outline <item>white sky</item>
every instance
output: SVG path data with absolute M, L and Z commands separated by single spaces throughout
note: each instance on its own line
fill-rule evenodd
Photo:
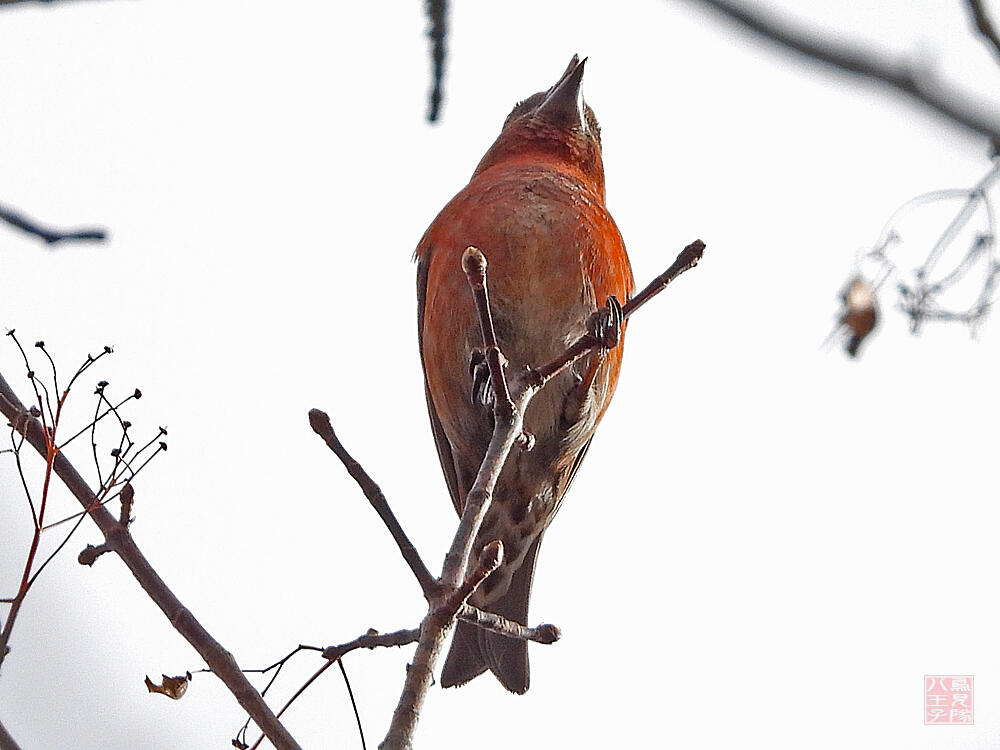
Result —
M 134 536 L 175 592 L 247 668 L 267 665 L 299 643 L 326 645 L 417 624 L 423 599 L 373 511 L 306 423 L 308 407 L 326 408 L 343 440 L 379 481 L 430 567 L 438 568 L 455 523 L 427 425 L 415 339 L 413 248 L 427 224 L 464 183 L 515 101 L 551 84 L 573 52 L 591 56 L 583 88 L 603 127 L 609 203 L 643 284 L 697 236 L 709 243 L 705 261 L 632 321 L 619 393 L 540 557 L 530 619 L 560 624 L 565 636 L 555 647 L 532 647 L 532 688 L 525 698 L 507 695 L 492 678 L 429 696 L 417 746 L 615 746 L 926 749 L 995 747 L 1000 737 L 995 460 L 998 320 L 972 342 L 960 326 L 930 327 L 917 339 L 884 298 L 885 323 L 859 363 L 820 348 L 850 266 L 898 205 L 922 191 L 972 185 L 988 168 L 986 145 L 882 90 L 791 61 L 682 2 L 453 4 L 444 122 L 424 123 L 429 65 L 420 3 L 354 3 L 337 13 L 321 4 L 138 1 L 20 6 L 0 13 L 0 199 L 57 225 L 104 223 L 112 242 L 53 251 L 0 226 L 0 326 L 17 329 L 26 344 L 43 338 L 67 375 L 88 352 L 114 343 L 117 354 L 77 390 L 80 420 L 93 406 L 89 389 L 102 377 L 122 396 L 138 385 L 146 396 L 127 412 L 139 435 L 167 424 L 170 448 L 137 483 Z M 245 716 L 213 677 L 198 676 L 179 704 L 146 693 L 141 678 L 198 668 L 201 663 L 113 558 L 83 569 L 74 556 L 99 533 L 88 524 L 43 576 L 23 609 L 0 683 L 0 718 L 25 749 L 225 747 Z M 876 3 L 787 3 L 800 20 L 914 55 L 968 89 L 1000 91 L 1000 68 L 974 36 L 958 2 L 902 0 Z M 372 748 L 384 734 L 412 649 L 351 654 L 346 661 Z M 343 685 L 333 669 L 286 715 L 303 747 L 359 747 Z M 30 517 L 9 458 L 0 459 L 0 589 L 13 592 L 30 536 Z M 923 674 L 976 675 L 975 727 L 926 727 L 921 724 Z M 272 693 L 280 704 L 319 663 L 303 655 Z M 28 396 L 15 350 L 0 342 L 0 370 Z M 73 512 L 74 504 L 60 491 L 52 514 Z M 73 457 L 87 470 L 85 445 Z

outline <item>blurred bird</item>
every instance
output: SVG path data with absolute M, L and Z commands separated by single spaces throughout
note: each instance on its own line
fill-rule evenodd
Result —
M 841 294 L 843 309 L 840 324 L 846 329 L 845 350 L 851 357 L 857 357 L 861 343 L 876 327 L 878 320 L 878 307 L 874 289 L 863 277 L 857 276 L 850 280 L 844 288 Z
M 475 245 L 488 257 L 488 291 L 498 339 L 512 372 L 551 360 L 588 329 L 612 344 L 621 329 L 620 306 L 634 291 L 632 272 L 621 235 L 605 206 L 605 187 L 599 126 L 591 108 L 582 100 L 581 85 L 585 62 L 575 56 L 554 86 L 515 105 L 499 136 L 481 160 L 468 185 L 449 202 L 426 231 L 417 248 L 418 331 L 430 419 L 442 468 L 455 508 L 461 513 L 493 432 L 492 396 L 483 365 L 481 329 L 461 260 L 465 248 Z M 515 446 L 502 472 L 473 550 L 477 552 L 493 539 L 503 541 L 504 561 L 472 597 L 471 604 L 526 625 L 532 577 L 542 535 L 553 518 L 591 442 L 594 430 L 609 404 L 617 382 L 622 356 L 621 345 L 591 353 L 553 379 L 537 394 L 526 411 L 524 426 L 536 441 L 530 451 Z M 459 622 L 440 680 L 445 687 L 461 685 L 490 669 L 508 691 L 521 694 L 529 688 L 527 643 Z

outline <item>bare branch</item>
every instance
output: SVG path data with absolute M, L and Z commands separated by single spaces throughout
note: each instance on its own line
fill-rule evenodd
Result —
M 20 747 L 1 722 L 0 723 L 0 750 L 20 750 Z
M 94 493 L 63 452 L 57 452 L 52 460 L 55 473 L 86 510 L 104 536 L 106 544 L 119 556 L 142 587 L 175 628 L 195 649 L 277 748 L 284 750 L 299 750 L 298 745 L 243 674 L 234 658 L 197 620 L 194 616 L 177 598 L 141 552 L 128 531 L 97 499 Z M 41 423 L 30 415 L 4 378 L 0 374 L 0 410 L 43 458 L 48 455 L 44 430 Z
M 503 559 L 503 543 L 499 540 L 493 540 L 486 545 L 480 554 L 477 567 L 469 573 L 461 586 L 457 588 L 445 602 L 445 607 L 449 611 L 457 612 L 468 600 L 484 581 L 487 577 L 498 569 Z
M 696 240 L 683 249 L 668 269 L 658 276 L 642 290 L 631 298 L 622 308 L 623 317 L 627 320 L 633 313 L 664 289 L 681 274 L 695 267 L 702 257 L 706 246 L 701 240 Z M 539 387 L 568 366 L 601 344 L 592 334 L 588 333 L 582 336 L 567 349 L 563 354 L 549 362 L 533 369 L 533 373 Z
M 482 610 L 466 603 L 459 609 L 457 617 L 478 627 L 487 630 L 506 636 L 548 645 L 557 641 L 561 636 L 561 631 L 557 626 L 550 624 L 544 624 L 533 627 L 527 627 L 496 614 Z
M 361 648 L 372 649 L 380 647 L 397 647 L 417 642 L 420 633 L 420 629 L 407 629 L 383 634 L 371 628 L 367 633 L 349 642 L 336 646 L 330 646 L 323 650 L 322 656 L 329 660 L 338 660 L 351 651 Z
M 46 227 L 9 207 L 0 205 L 0 219 L 26 233 L 42 239 L 46 244 L 51 245 L 66 241 L 103 241 L 107 239 L 107 231 L 102 228 L 89 228 L 70 230 L 59 230 Z M 0 5 L 11 4 L 11 0 L 0 0 Z
M 278 718 L 332 665 L 339 662 L 328 661 L 319 668 L 286 702 L 278 712 L 277 714 Z M 261 742 L 265 739 L 266 735 L 262 734 L 249 750 L 255 750 L 260 746 Z
M 931 191 L 911 199 L 895 210 L 882 229 L 875 244 L 858 259 L 856 269 L 841 294 L 843 309 L 827 342 L 839 333 L 846 333 L 846 352 L 854 357 L 862 340 L 874 330 L 878 316 L 877 294 L 892 278 L 898 297 L 897 305 L 910 319 L 911 332 L 917 334 L 926 321 L 955 321 L 967 324 L 972 334 L 991 311 L 996 301 L 996 288 L 1000 275 L 1000 261 L 997 250 L 996 212 L 989 195 L 990 188 L 1000 177 L 1000 158 L 995 158 L 989 170 L 972 188 Z M 930 205 L 959 201 L 961 206 L 940 234 L 921 264 L 905 271 L 892 259 L 894 247 L 907 248 L 906 233 L 902 227 L 909 214 Z M 966 291 L 956 296 L 947 293 L 962 284 Z M 934 274 L 936 266 L 947 261 L 947 268 Z M 968 300 L 968 292 L 978 287 L 975 299 Z M 973 232 L 969 232 L 973 217 L 978 220 Z M 972 276 L 974 270 L 981 280 L 976 284 Z M 956 249 L 965 244 L 966 250 L 959 255 Z M 968 302 L 958 304 L 964 296 Z
M 342 660 L 338 659 L 336 662 L 342 674 L 349 698 L 355 717 L 360 739 L 362 750 L 367 750 L 362 722 L 355 697 L 344 665 Z
M 484 353 L 489 367 L 497 408 L 501 409 L 504 418 L 508 418 L 513 406 L 504 371 L 506 360 L 499 348 L 489 304 L 488 290 L 486 284 L 486 259 L 478 249 L 470 246 L 465 251 L 462 258 L 463 267 L 472 290 L 480 322 L 485 349 Z
M 935 111 L 955 124 L 987 137 L 994 143 L 1000 143 L 1000 120 L 995 113 L 997 108 L 968 98 L 956 91 L 943 86 L 926 71 L 917 72 L 920 67 L 906 60 L 891 59 L 860 47 L 833 43 L 779 18 L 776 14 L 760 12 L 727 0 L 692 0 L 697 3 L 714 9 L 752 32 L 799 54 L 840 70 L 884 84 Z
M 0 6 L 16 5 L 33 3 L 49 5 L 60 0 L 0 0 Z
M 447 28 L 446 24 L 447 16 L 447 0 L 426 0 L 425 7 L 430 26 L 427 33 L 432 42 L 432 75 L 433 83 L 428 114 L 428 119 L 431 123 L 438 121 L 443 95 L 443 88 L 444 66 L 446 54 L 445 43 Z
M 335 434 L 328 415 L 319 409 L 311 409 L 309 413 L 310 424 L 315 433 L 321 437 L 342 462 L 350 475 L 354 478 L 371 504 L 379 515 L 395 540 L 404 559 L 417 579 L 425 596 L 430 597 L 436 587 L 437 583 L 421 559 L 416 549 L 406 535 L 391 509 L 381 489 L 354 458 L 347 451 Z
M 984 4 L 983 0 L 967 0 L 967 5 L 973 18 L 976 28 L 988 44 L 995 56 L 1000 60 L 1000 34 L 989 16 Z
M 487 613 L 482 618 L 471 609 L 466 609 L 468 596 L 500 562 L 503 547 L 498 541 L 490 542 L 483 550 L 476 569 L 469 575 L 468 570 L 472 549 L 486 512 L 492 500 L 492 493 L 507 457 L 523 431 L 523 416 L 530 401 L 549 378 L 575 359 L 601 346 L 597 337 L 588 333 L 571 346 L 569 351 L 544 369 L 552 374 L 541 378 L 538 370 L 530 368 L 516 375 L 509 385 L 511 410 L 502 406 L 498 391 L 494 400 L 494 431 L 478 474 L 466 497 L 458 529 L 444 561 L 441 581 L 443 594 L 431 598 L 431 606 L 421 625 L 419 641 L 388 731 L 380 747 L 384 750 L 409 750 L 423 704 L 433 678 L 433 670 L 447 633 L 459 612 L 472 618 L 476 625 L 503 627 L 508 623 Z M 490 341 L 492 323 L 486 296 L 485 259 L 477 249 L 469 248 L 463 257 L 463 263 L 477 306 L 486 349 L 496 348 L 499 362 L 502 355 L 494 340 Z M 664 288 L 672 279 L 697 264 L 706 246 L 699 240 L 686 247 L 667 271 L 622 309 L 623 314 L 630 314 Z M 558 634 L 557 628 L 542 626 L 533 635 L 554 640 Z M 517 637 L 530 629 L 524 628 Z

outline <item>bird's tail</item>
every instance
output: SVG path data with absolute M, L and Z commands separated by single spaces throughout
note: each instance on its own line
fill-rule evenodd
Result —
M 456 624 L 454 638 L 442 671 L 441 682 L 443 687 L 461 686 L 490 669 L 504 687 L 511 692 L 522 695 L 529 689 L 530 680 L 527 641 L 508 637 L 482 629 L 470 623 L 460 621 Z M 489 610 L 521 624 L 527 624 L 527 613 L 536 555 L 541 540 L 540 536 L 532 545 L 519 568 L 514 574 L 507 592 L 494 604 L 489 606 Z

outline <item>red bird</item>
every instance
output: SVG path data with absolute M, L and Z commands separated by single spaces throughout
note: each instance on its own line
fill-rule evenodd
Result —
M 591 108 L 584 103 L 580 91 L 585 62 L 575 57 L 554 86 L 515 105 L 499 136 L 481 160 L 468 185 L 449 202 L 426 231 L 417 248 L 418 331 L 430 419 L 443 472 L 456 510 L 461 513 L 493 432 L 491 395 L 482 361 L 482 336 L 473 298 L 460 260 L 466 247 L 475 246 L 487 256 L 489 294 L 499 345 L 509 361 L 508 372 L 547 363 L 587 330 L 600 332 L 602 316 L 594 313 L 605 304 L 604 327 L 615 317 L 614 309 L 634 292 L 634 282 L 623 240 L 607 208 L 599 126 Z M 515 446 L 499 478 L 474 549 L 478 551 L 493 539 L 503 541 L 504 561 L 472 597 L 471 604 L 526 625 L 532 577 L 542 535 L 556 513 L 615 390 L 621 364 L 622 346 L 590 353 L 550 381 L 529 404 L 523 424 L 536 440 L 529 452 Z M 442 674 L 443 687 L 464 684 L 489 668 L 509 692 L 524 693 L 529 687 L 527 643 L 459 622 Z

